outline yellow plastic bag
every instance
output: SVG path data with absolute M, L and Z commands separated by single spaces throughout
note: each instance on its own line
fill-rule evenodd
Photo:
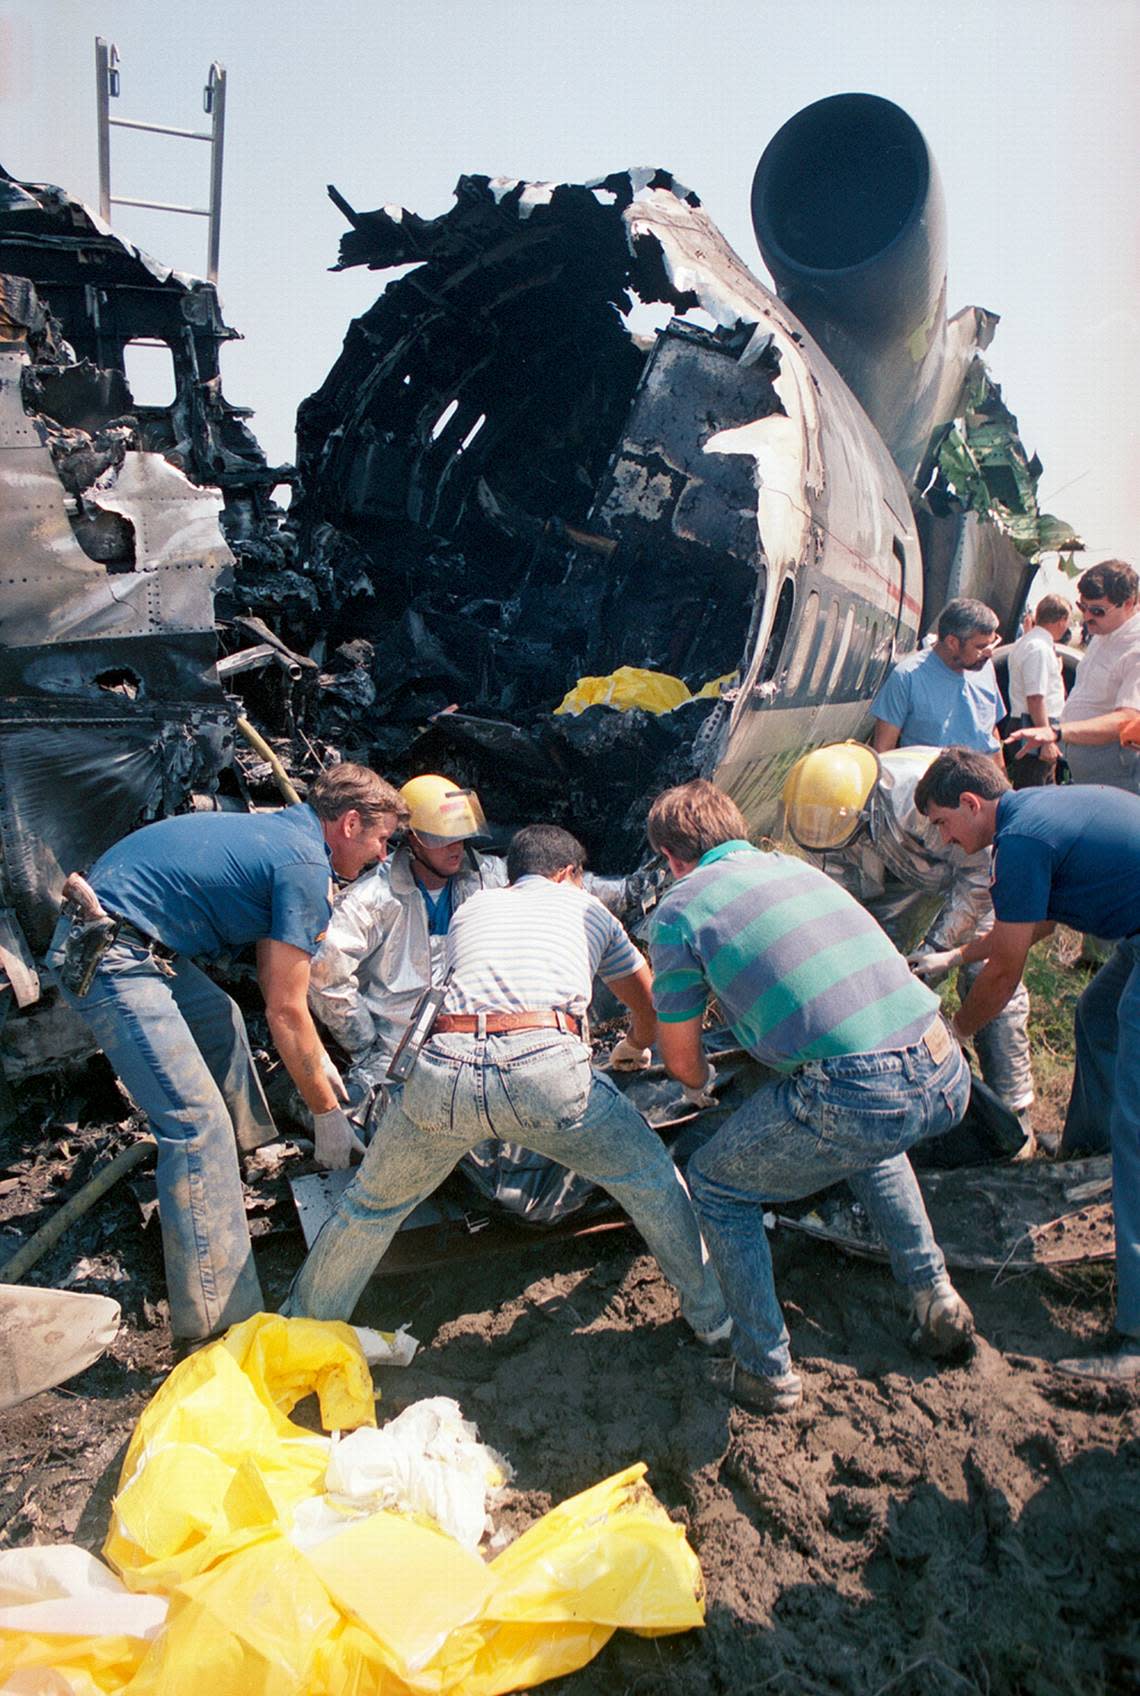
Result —
M 271 1534 L 178 1586 L 172 1596 L 167 1627 L 151 1648 L 134 1679 L 125 1687 L 130 1696 L 311 1696 L 326 1688 L 316 1670 L 328 1643 L 341 1628 L 341 1616 L 311 1564 L 283 1536 Z M 383 1576 L 376 1574 L 377 1588 L 383 1587 Z
M 72 1544 L 53 1547 L 39 1546 L 0 1552 L 0 1685 L 34 1692 L 68 1692 L 78 1696 L 95 1696 L 124 1689 L 146 1653 L 150 1639 L 161 1629 L 168 1608 L 164 1598 L 131 1595 L 119 1580 L 86 1551 Z M 20 1672 L 18 1687 L 12 1677 Z
M 66 1636 L 50 1615 L 0 1618 L 0 1669 L 64 1669 L 79 1696 L 449 1696 L 489 1696 L 537 1684 L 585 1665 L 619 1626 L 654 1635 L 703 1624 L 703 1587 L 697 1558 L 644 1483 L 645 1466 L 637 1464 L 555 1508 L 489 1564 L 434 1525 L 384 1510 L 352 1521 L 303 1551 L 289 1538 L 296 1505 L 323 1496 L 329 1441 L 292 1426 L 285 1413 L 310 1388 L 320 1393 L 325 1423 L 346 1426 L 373 1421 L 373 1393 L 359 1344 L 348 1326 L 261 1315 L 178 1367 L 142 1414 L 128 1451 L 105 1550 L 131 1592 L 162 1591 L 170 1600 L 163 1625 L 159 1595 L 129 1595 L 95 1562 L 95 1584 L 117 1593 L 119 1613 L 107 1605 L 105 1635 Z M 125 1628 L 127 1604 L 150 1608 L 151 1642 Z M 39 1595 L 35 1575 L 11 1593 L 23 1605 Z
M 667 712 L 690 699 L 690 692 L 682 680 L 669 674 L 630 666 L 623 666 L 607 676 L 588 676 L 580 678 L 555 710 L 555 714 L 579 714 L 590 706 L 607 705 L 622 711 L 638 709 L 656 714 Z
M 735 681 L 737 673 L 731 672 L 709 680 L 693 695 L 681 679 L 666 673 L 624 665 L 606 676 L 588 676 L 580 678 L 555 709 L 555 714 L 580 714 L 591 706 L 606 705 L 622 711 L 637 709 L 656 714 L 666 713 L 694 699 L 719 698 L 725 686 Z
M 706 682 L 696 693 L 695 699 L 709 698 L 719 698 L 727 687 L 736 683 L 739 674 L 735 670 L 729 673 L 721 675 Z
M 371 1376 L 351 1326 L 261 1314 L 231 1329 L 224 1339 L 193 1354 L 173 1371 L 141 1415 L 123 1464 L 104 1553 L 131 1590 L 166 1590 L 275 1527 L 288 1526 L 294 1504 L 322 1490 L 329 1440 L 294 1426 L 285 1416 L 306 1393 L 317 1392 L 327 1429 L 376 1424 Z
M 484 1611 L 485 1642 L 463 1689 L 463 1696 L 491 1696 L 569 1673 L 586 1664 L 620 1627 L 648 1636 L 681 1632 L 704 1624 L 704 1583 L 699 1563 L 681 1527 L 672 1522 L 645 1482 L 645 1463 L 638 1463 L 557 1506 L 490 1563 L 496 1586 Z

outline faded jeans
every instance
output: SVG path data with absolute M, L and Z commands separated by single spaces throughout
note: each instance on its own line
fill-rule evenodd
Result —
M 850 1055 L 804 1065 L 796 1073 L 759 1089 L 692 1158 L 687 1171 L 694 1203 L 733 1318 L 733 1351 L 742 1366 L 756 1375 L 778 1376 L 790 1370 L 789 1336 L 775 1292 L 772 1263 L 762 1219 L 764 1205 L 798 1199 L 845 1179 L 884 1241 L 895 1277 L 909 1290 L 927 1288 L 945 1276 L 945 1262 L 934 1236 L 906 1150 L 922 1139 L 950 1129 L 965 1112 L 970 1090 L 969 1067 L 956 1041 L 939 1064 L 923 1042 L 901 1050 Z
M 437 1187 L 466 1152 L 489 1137 L 520 1144 L 562 1164 L 605 1189 L 625 1209 L 679 1295 L 683 1314 L 696 1331 L 715 1330 L 728 1319 L 723 1297 L 705 1250 L 684 1182 L 657 1135 L 610 1080 L 592 1070 L 589 1047 L 557 1031 L 537 1030 L 486 1036 L 439 1032 L 424 1048 L 399 1100 L 385 1110 L 354 1181 L 347 1187 L 298 1274 L 283 1311 L 293 1315 L 347 1320 L 402 1220 Z
M 119 940 L 106 952 L 85 999 L 60 990 L 70 1006 L 82 1017 L 138 1107 L 146 1114 L 157 1143 L 157 1185 L 172 1333 L 178 1340 L 202 1339 L 260 1311 L 264 1306 L 248 1233 L 236 1147 L 253 1148 L 276 1134 L 256 1075 L 242 1016 L 234 1001 L 188 960 L 178 958 L 167 973 L 140 944 Z
M 1131 1336 L 1140 1336 L 1140 935 L 1121 941 L 1078 999 L 1075 1021 L 1076 1059 L 1073 1085 L 1062 1142 L 1063 1156 L 1111 1149 L 1117 1276 L 1117 1329 Z

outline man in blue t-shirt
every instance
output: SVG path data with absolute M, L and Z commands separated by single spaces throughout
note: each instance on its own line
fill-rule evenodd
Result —
M 269 1026 L 281 1059 L 315 1118 L 317 1158 L 324 1165 L 347 1167 L 355 1135 L 338 1101 L 339 1079 L 326 1056 L 307 1005 L 310 962 L 329 924 L 334 873 L 349 880 L 384 858 L 388 837 L 409 811 L 395 790 L 368 768 L 344 763 L 318 776 L 305 803 L 268 814 L 187 814 L 148 825 L 101 855 L 79 891 L 88 914 L 110 939 L 83 994 L 61 987 L 148 1118 L 158 1149 L 157 1183 L 172 1331 L 179 1345 L 203 1340 L 264 1307 L 246 1223 L 236 1145 L 251 1149 L 275 1134 L 256 1076 L 242 1016 L 233 1001 L 193 963 L 193 956 L 209 956 L 254 942 Z M 78 945 L 82 925 L 72 922 L 71 942 Z
M 989 607 L 977 600 L 962 598 L 948 602 L 938 617 L 935 643 L 908 655 L 894 667 L 871 706 L 875 722 L 872 744 L 876 752 L 885 753 L 898 746 L 925 745 L 936 747 L 960 745 L 990 753 L 998 764 L 1002 763 L 1001 746 L 994 727 L 1006 712 L 990 657 L 999 640 L 998 619 Z
M 1110 787 L 1087 785 L 1013 792 L 1004 774 L 985 757 L 962 747 L 945 751 L 924 775 L 916 789 L 916 806 L 938 826 L 945 840 L 971 853 L 994 846 L 994 929 L 951 953 L 953 964 L 985 959 L 985 965 L 954 1020 L 958 1035 L 966 1041 L 1001 1008 L 1020 979 L 1029 947 L 1060 923 L 1116 942 L 1116 949 L 1080 997 L 1076 1013 L 1076 1065 L 1061 1152 L 1084 1152 L 1107 1144 L 1112 1154 L 1117 1267 L 1117 1344 L 1110 1353 L 1056 1364 L 1069 1374 L 1123 1382 L 1140 1378 L 1140 798 Z

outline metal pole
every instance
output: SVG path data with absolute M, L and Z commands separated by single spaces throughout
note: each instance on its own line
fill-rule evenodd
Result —
M 85 1214 L 119 1179 L 153 1154 L 155 1147 L 154 1139 L 147 1137 L 129 1145 L 104 1166 L 66 1202 L 0 1267 L 0 1283 L 15 1283 L 55 1245 L 74 1221 Z
M 209 209 L 207 278 L 212 283 L 217 284 L 219 267 L 226 84 L 225 67 L 215 61 L 211 64 L 208 81 L 204 94 L 205 109 L 212 117 L 211 173 Z
M 109 99 L 118 93 L 118 55 L 116 46 L 96 37 L 96 82 L 99 183 L 99 205 L 100 217 L 109 224 L 111 216 L 110 169 L 110 128 Z

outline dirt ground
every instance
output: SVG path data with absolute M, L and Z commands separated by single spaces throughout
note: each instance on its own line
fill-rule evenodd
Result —
M 769 1421 L 732 1407 L 720 1383 L 724 1364 L 709 1359 L 678 1317 L 674 1295 L 629 1229 L 557 1242 L 531 1236 L 517 1249 L 373 1281 L 357 1317 L 388 1329 L 407 1322 L 425 1346 L 411 1369 L 376 1373 L 389 1414 L 426 1395 L 451 1394 L 517 1471 L 499 1519 L 518 1530 L 553 1504 L 637 1459 L 648 1463 L 650 1482 L 699 1555 L 708 1589 L 706 1629 L 655 1641 L 619 1634 L 589 1668 L 542 1688 L 569 1696 L 778 1692 L 906 1693 L 1124 1691 L 1140 1688 L 1140 1401 L 1126 1393 L 1072 1385 L 1047 1364 L 1098 1337 L 1111 1320 L 1111 1269 L 960 1276 L 984 1340 L 969 1366 L 939 1371 L 907 1352 L 905 1307 L 886 1270 L 784 1229 L 774 1239 L 777 1277 L 806 1394 L 800 1413 Z M 72 1540 L 99 1551 L 121 1455 L 133 1423 L 170 1361 L 156 1224 L 145 1227 L 137 1198 L 121 1185 L 36 1268 L 32 1281 L 111 1293 L 124 1304 L 124 1325 L 112 1353 L 67 1386 L 39 1396 L 0 1418 L 0 1546 Z M 85 1129 L 59 1100 L 42 1105 L 0 1156 L 0 1254 L 5 1255 L 124 1140 L 123 1129 Z M 257 1254 L 269 1303 L 279 1301 L 303 1251 L 296 1232 L 259 1237 Z

